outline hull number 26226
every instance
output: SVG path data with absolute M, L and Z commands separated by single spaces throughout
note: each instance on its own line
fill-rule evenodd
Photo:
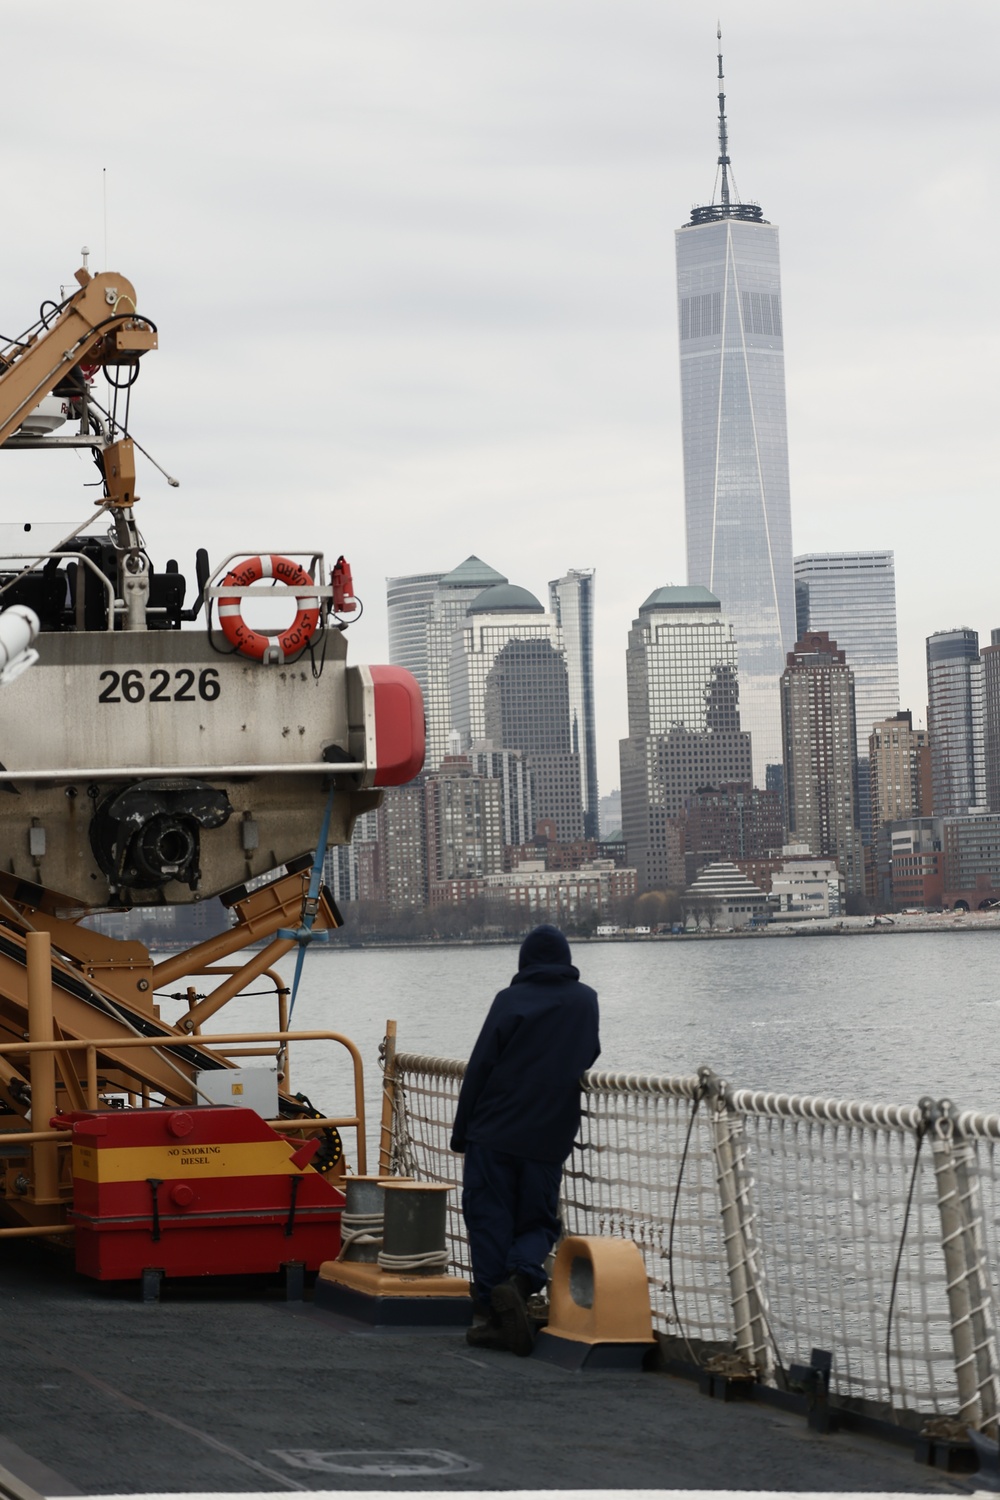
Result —
M 147 675 L 139 669 L 129 669 L 121 673 L 110 669 L 100 672 L 99 681 L 105 684 L 98 697 L 98 702 L 104 704 L 155 702 L 213 702 L 219 698 L 221 690 L 218 671 L 214 668 L 204 668 L 199 673 L 187 668 L 177 669 L 172 673 L 162 668 L 155 668 Z

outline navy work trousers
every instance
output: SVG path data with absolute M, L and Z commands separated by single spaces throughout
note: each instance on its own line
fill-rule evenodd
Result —
M 475 1295 L 482 1304 L 488 1305 L 492 1289 L 518 1271 L 528 1278 L 533 1291 L 542 1289 L 546 1280 L 543 1263 L 560 1233 L 558 1206 L 562 1164 L 538 1161 L 491 1149 L 473 1141 L 466 1142 L 462 1204 L 469 1239 Z

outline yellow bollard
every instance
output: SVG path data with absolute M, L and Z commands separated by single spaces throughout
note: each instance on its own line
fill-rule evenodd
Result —
M 534 1357 L 571 1369 L 594 1368 L 639 1369 L 655 1346 L 647 1277 L 642 1255 L 633 1241 L 609 1237 L 568 1236 L 558 1246 L 551 1282 L 549 1321 L 535 1342 Z

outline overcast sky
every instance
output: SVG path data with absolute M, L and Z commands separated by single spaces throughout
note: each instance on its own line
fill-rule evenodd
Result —
M 710 202 L 715 172 L 715 0 L 324 0 L 320 3 L 51 3 L 5 9 L 5 222 L 0 330 L 16 334 L 74 273 L 81 249 L 132 279 L 161 336 L 133 397 L 133 432 L 182 483 L 174 491 L 146 464 L 140 469 L 141 521 L 154 560 L 175 556 L 193 577 L 193 553 L 319 548 L 348 555 L 367 613 L 351 636 L 354 660 L 386 660 L 385 576 L 451 568 L 472 552 L 543 598 L 547 581 L 571 566 L 597 568 L 597 701 L 602 793 L 618 785 L 617 739 L 626 732 L 624 654 L 629 623 L 652 588 L 686 581 L 673 234 L 695 202 Z M 902 701 L 924 723 L 924 636 L 938 628 L 999 626 L 997 435 L 997 5 L 983 0 L 844 0 L 834 8 L 786 0 L 742 0 L 722 10 L 731 152 L 738 189 L 780 227 L 795 552 L 887 545 L 896 549 Z M 91 465 L 75 456 L 6 455 L 4 519 L 80 520 L 91 503 Z

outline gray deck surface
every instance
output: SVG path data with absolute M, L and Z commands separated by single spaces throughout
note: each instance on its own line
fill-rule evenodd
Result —
M 226 1290 L 169 1290 L 160 1304 L 147 1304 L 84 1280 L 47 1250 L 7 1240 L 0 1254 L 5 1379 L 0 1428 L 0 1463 L 47 1494 L 270 1490 L 648 1488 L 968 1492 L 972 1485 L 916 1465 L 906 1449 L 844 1432 L 827 1438 L 810 1433 L 803 1418 L 760 1406 L 711 1401 L 687 1381 L 661 1374 L 567 1373 L 536 1361 L 470 1350 L 461 1332 L 364 1335 L 343 1330 L 331 1316 L 310 1307 Z M 435 1472 L 400 1475 L 344 1472 L 344 1449 L 363 1467 L 377 1453 L 396 1454 L 395 1464 L 423 1465 Z M 290 1451 L 340 1468 L 301 1468 L 281 1455 Z

